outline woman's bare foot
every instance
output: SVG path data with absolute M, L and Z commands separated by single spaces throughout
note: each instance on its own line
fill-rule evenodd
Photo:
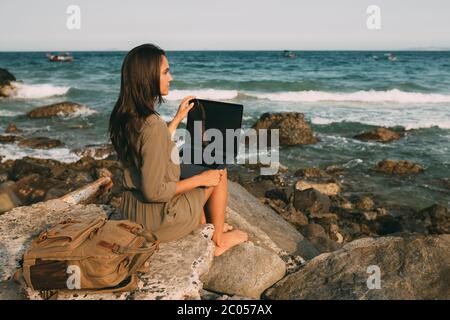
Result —
M 233 230 L 222 234 L 220 244 L 216 244 L 216 248 L 214 254 L 215 256 L 219 256 L 234 246 L 244 242 L 248 240 L 248 234 L 240 230 Z
M 228 232 L 229 231 L 233 230 L 233 226 L 229 225 L 228 223 L 224 223 L 223 232 L 224 233 Z

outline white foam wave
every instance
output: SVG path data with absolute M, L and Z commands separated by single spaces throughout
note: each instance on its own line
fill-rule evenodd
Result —
M 61 117 L 66 119 L 70 119 L 78 117 L 86 117 L 97 113 L 97 111 L 86 106 L 82 105 L 81 107 L 74 112 L 69 114 L 65 114 L 61 112 L 60 111 L 57 115 Z
M 58 96 L 66 94 L 69 91 L 70 87 L 66 86 L 57 86 L 50 84 L 25 84 L 17 82 L 14 82 L 14 85 L 17 87 L 17 91 L 13 97 L 13 98 L 26 99 L 37 99 L 49 97 L 54 96 Z
M 15 116 L 23 114 L 23 112 L 15 111 L 6 110 L 0 109 L 0 117 L 15 117 Z
M 22 148 L 15 144 L 3 144 L 0 153 L 0 155 L 4 157 L 2 160 L 3 161 L 11 159 L 12 160 L 20 159 L 26 156 L 34 157 L 39 158 L 49 158 L 57 160 L 63 162 L 67 163 L 77 161 L 81 158 L 74 153 L 72 153 L 69 149 L 62 147 L 63 148 L 42 149 Z
M 249 91 L 240 92 L 237 90 L 202 89 L 200 90 L 172 90 L 167 97 L 167 100 L 182 100 L 185 96 L 194 95 L 199 98 L 207 99 L 226 100 L 234 99 L 240 96 L 261 99 L 266 99 L 271 101 L 290 102 L 319 102 L 323 101 L 336 102 L 357 102 L 380 103 L 384 102 L 403 103 L 446 103 L 450 102 L 450 95 L 433 93 L 407 92 L 395 89 L 384 91 L 377 91 L 373 90 L 365 91 L 359 91 L 347 93 L 337 92 L 330 92 L 309 90 L 301 91 L 288 91 L 268 93 Z
M 368 91 L 360 91 L 349 93 L 344 93 L 316 91 L 281 92 L 275 93 L 257 93 L 247 92 L 244 94 L 262 99 L 267 99 L 273 101 L 306 102 L 334 101 L 337 102 L 383 102 L 406 103 L 441 103 L 450 102 L 450 95 L 431 93 L 405 92 L 396 89 L 385 91 L 376 91 L 372 90 Z
M 311 118 L 311 123 L 321 125 L 326 125 L 334 123 L 351 122 L 357 122 L 370 125 L 382 126 L 386 127 L 401 126 L 407 130 L 416 129 L 436 127 L 443 129 L 450 129 L 450 120 L 445 120 L 441 118 L 433 119 L 414 119 L 390 118 L 388 114 L 387 117 L 375 117 L 371 120 L 367 120 L 366 118 L 357 117 L 353 116 L 352 118 L 344 119 L 336 117 L 334 118 L 326 118 L 318 116 Z
M 193 95 L 200 99 L 221 100 L 230 100 L 235 98 L 239 95 L 237 90 L 226 90 L 206 89 L 203 90 L 173 90 L 169 92 L 169 94 L 166 98 L 171 101 L 176 100 L 181 100 L 188 96 Z

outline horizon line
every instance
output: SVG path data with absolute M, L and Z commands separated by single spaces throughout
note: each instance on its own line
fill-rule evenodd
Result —
M 390 51 L 394 52 L 399 51 L 430 51 L 443 52 L 450 51 L 450 47 L 448 48 L 437 48 L 432 47 L 428 48 L 412 48 L 390 49 L 171 49 L 164 49 L 164 51 L 169 52 L 184 52 L 188 51 L 193 52 L 222 52 L 226 51 L 233 52 L 253 52 L 258 51 L 262 52 L 293 51 L 291 52 L 300 51 L 330 51 L 353 52 L 357 51 L 362 52 Z M 0 53 L 28 52 L 42 53 L 49 52 L 127 52 L 132 49 L 94 49 L 72 50 L 68 49 L 38 50 L 29 50 L 0 50 Z

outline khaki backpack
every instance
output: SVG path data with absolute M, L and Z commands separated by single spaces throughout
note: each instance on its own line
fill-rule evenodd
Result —
M 23 276 L 28 286 L 35 290 L 65 290 L 103 292 L 129 291 L 137 287 L 137 272 L 148 271 L 149 264 L 148 260 L 159 246 L 159 241 L 150 233 L 145 231 L 141 225 L 126 220 L 114 221 L 99 217 L 90 220 L 80 221 L 70 219 L 60 223 L 39 235 L 32 243 L 30 248 L 23 256 Z

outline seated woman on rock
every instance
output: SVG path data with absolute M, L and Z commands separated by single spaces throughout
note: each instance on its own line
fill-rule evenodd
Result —
M 123 62 L 121 74 L 121 86 L 119 96 L 111 115 L 109 126 L 110 137 L 124 170 L 123 184 L 124 190 L 121 205 L 122 212 L 127 219 L 140 223 L 157 236 L 160 241 L 165 242 L 178 239 L 190 233 L 201 224 L 208 222 L 214 224 L 215 230 L 212 239 L 216 246 L 214 255 L 218 256 L 232 247 L 247 240 L 247 234 L 239 230 L 231 230 L 224 220 L 228 196 L 226 169 L 220 170 L 208 170 L 180 181 L 180 166 L 178 161 L 172 161 L 171 153 L 173 148 L 177 148 L 171 138 L 177 127 L 194 105 L 188 101 L 196 97 L 188 96 L 182 101 L 174 118 L 168 125 L 159 115 L 156 109 L 163 101 L 163 97 L 169 93 L 169 86 L 172 79 L 167 58 L 163 50 L 153 44 L 144 44 L 133 49 L 127 54 Z

